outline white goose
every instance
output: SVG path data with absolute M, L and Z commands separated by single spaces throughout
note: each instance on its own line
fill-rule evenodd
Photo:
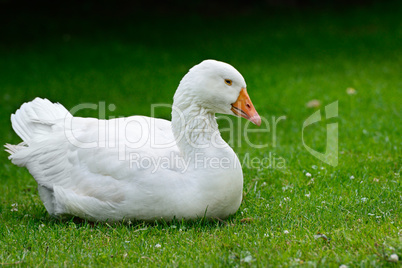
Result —
M 48 212 L 54 216 L 72 215 L 94 221 L 118 221 L 128 219 L 151 221 L 161 219 L 191 219 L 202 217 L 223 219 L 236 212 L 242 200 L 243 176 L 239 160 L 234 152 L 221 137 L 215 117 L 215 113 L 220 113 L 241 116 L 258 125 L 262 122 L 246 91 L 246 83 L 241 74 L 231 65 L 213 60 L 206 60 L 192 68 L 182 79 L 174 96 L 172 115 L 172 123 L 166 120 L 139 116 L 106 120 L 74 117 L 60 104 L 37 98 L 28 103 L 24 103 L 11 117 L 13 129 L 24 141 L 18 145 L 5 144 L 12 163 L 27 168 L 38 183 L 39 194 Z

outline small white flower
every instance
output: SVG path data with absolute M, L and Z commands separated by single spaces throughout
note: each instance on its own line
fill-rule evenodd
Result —
M 161 245 L 159 243 L 155 245 L 155 248 L 161 248 Z
M 312 176 L 311 173 L 307 172 L 305 175 L 308 177 L 311 177 Z
M 284 230 L 284 233 L 287 234 L 290 232 L 288 230 Z
M 398 262 L 399 260 L 399 258 L 397 254 L 393 254 L 389 257 L 389 261 L 392 262 Z
M 343 264 L 338 267 L 340 268 L 347 268 L 348 266 L 344 264 Z
M 307 194 L 304 195 L 309 198 L 310 198 L 311 193 L 310 192 Z
M 362 203 L 363 202 L 365 202 L 369 199 L 365 197 L 361 198 Z
M 354 179 L 356 178 L 352 175 L 351 177 L 350 175 L 350 179 Z
M 266 233 L 265 232 L 264 237 L 269 237 L 269 235 L 270 234 Z
M 10 211 L 14 212 L 12 211 L 18 211 L 18 204 L 17 203 L 13 203 L 12 205 L 11 203 L 12 209 Z
M 252 262 L 253 258 L 251 255 L 246 256 L 244 259 L 242 259 L 243 262 L 250 263 Z

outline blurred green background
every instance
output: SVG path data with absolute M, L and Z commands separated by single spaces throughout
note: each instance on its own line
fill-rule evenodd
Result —
M 383 4 L 379 1 L 364 2 L 310 1 L 279 2 L 272 1 L 232 2 L 219 2 L 203 1 L 192 3 L 177 1 L 168 2 L 122 1 L 54 3 L 43 1 L 39 3 L 3 1 L 0 52 L 1 121 L 6 141 L 17 142 L 9 123 L 9 115 L 23 103 L 37 96 L 61 103 L 69 109 L 82 102 L 97 103 L 101 101 L 116 104 L 116 111 L 107 111 L 106 116 L 150 115 L 150 103 L 171 103 L 174 92 L 180 80 L 189 68 L 203 60 L 212 58 L 230 63 L 238 69 L 245 77 L 250 95 L 261 116 L 268 118 L 286 116 L 277 138 L 300 146 L 301 124 L 315 110 L 306 108 L 306 103 L 316 98 L 323 106 L 339 99 L 341 136 L 353 142 L 353 147 L 376 152 L 385 148 L 366 146 L 374 141 L 362 134 L 363 129 L 389 140 L 389 151 L 393 144 L 400 144 L 401 62 L 401 35 L 400 4 L 396 1 Z M 316 138 L 316 147 L 322 151 L 325 144 L 325 121 Z M 98 111 L 82 110 L 77 115 L 99 117 Z M 160 110 L 159 117 L 170 118 L 170 110 Z M 356 88 L 356 96 L 347 95 L 346 88 Z M 290 152 L 287 147 L 282 154 Z

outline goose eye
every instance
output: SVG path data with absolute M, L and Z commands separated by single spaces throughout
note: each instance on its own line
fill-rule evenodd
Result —
M 228 79 L 225 79 L 225 83 L 230 86 L 232 85 L 232 80 Z

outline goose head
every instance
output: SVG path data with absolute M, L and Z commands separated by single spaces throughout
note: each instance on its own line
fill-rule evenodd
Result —
M 205 60 L 191 68 L 188 73 L 184 76 L 174 97 L 174 103 L 184 102 L 188 105 L 196 105 L 205 109 L 212 113 L 219 113 L 239 116 L 247 119 L 259 126 L 261 123 L 261 119 L 254 107 L 248 94 L 246 88 L 246 83 L 242 75 L 232 66 L 226 63 L 214 60 Z

